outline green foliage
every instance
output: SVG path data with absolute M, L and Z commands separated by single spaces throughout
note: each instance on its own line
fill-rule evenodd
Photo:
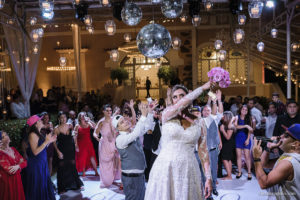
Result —
M 0 123 L 0 130 L 4 131 L 4 132 L 8 133 L 9 136 L 11 141 L 10 146 L 12 146 L 20 150 L 20 146 L 22 137 L 22 130 L 26 124 L 26 120 L 24 119 L 17 119 L 13 120 L 1 120 Z
M 116 80 L 117 78 L 119 85 L 121 85 L 123 80 L 127 80 L 129 77 L 128 71 L 123 68 L 119 67 L 115 69 L 111 69 L 111 73 L 110 76 L 112 80 Z
M 165 84 L 168 84 L 170 80 L 175 79 L 176 77 L 176 73 L 174 69 L 172 67 L 168 66 L 163 66 L 159 68 L 157 75 L 160 79 L 162 79 Z

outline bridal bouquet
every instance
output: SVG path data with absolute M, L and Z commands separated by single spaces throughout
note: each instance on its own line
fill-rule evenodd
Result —
M 211 82 L 218 83 L 219 87 L 222 88 L 226 88 L 231 84 L 229 72 L 224 69 L 220 67 L 216 67 L 212 69 L 207 73 L 207 74 Z M 216 98 L 215 91 L 217 90 L 216 86 L 213 86 L 208 94 L 210 96 L 214 99 Z

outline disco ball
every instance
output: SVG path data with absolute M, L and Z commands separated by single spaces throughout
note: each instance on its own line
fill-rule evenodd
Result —
M 164 16 L 168 18 L 174 18 L 178 17 L 181 13 L 183 8 L 183 4 L 182 0 L 163 0 L 162 2 L 161 9 Z
M 138 24 L 141 21 L 142 17 L 142 12 L 140 8 L 134 3 L 133 3 L 129 2 L 131 3 L 126 3 L 121 12 L 122 21 L 126 24 L 130 26 L 134 26 Z
M 160 25 L 156 24 L 148 24 L 141 29 L 137 36 L 137 45 L 140 52 L 145 56 L 151 58 L 159 58 L 166 54 L 168 51 L 171 45 L 171 40 L 172 42 L 171 36 L 168 30 L 164 27 Z

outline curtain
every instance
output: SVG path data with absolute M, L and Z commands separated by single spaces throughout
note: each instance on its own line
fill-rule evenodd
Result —
M 26 35 L 20 26 L 16 29 L 3 24 L 3 29 L 5 34 L 5 38 L 8 46 L 9 54 L 16 76 L 24 101 L 25 111 L 26 117 L 30 117 L 30 99 L 34 85 L 36 77 L 36 73 L 40 56 L 41 42 L 35 43 L 32 42 L 30 37 Z M 32 49 L 35 44 L 37 44 L 39 50 L 37 54 L 33 54 Z M 29 60 L 26 61 L 26 58 L 29 58 Z

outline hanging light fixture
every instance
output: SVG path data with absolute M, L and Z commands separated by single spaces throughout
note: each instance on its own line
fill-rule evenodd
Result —
M 85 25 L 87 26 L 91 26 L 92 24 L 92 17 L 89 15 L 85 15 L 84 20 Z
M 87 26 L 86 29 L 90 34 L 93 34 L 94 32 L 94 27 L 92 26 Z
M 264 50 L 264 43 L 263 42 L 259 42 L 257 45 L 257 48 L 259 52 L 263 52 Z
M 40 9 L 44 12 L 52 12 L 54 7 L 54 1 L 52 0 L 39 0 Z
M 62 67 L 66 66 L 67 61 L 66 57 L 60 57 L 59 62 L 60 66 Z
M 215 49 L 217 50 L 221 49 L 222 45 L 222 41 L 220 40 L 216 40 L 214 46 L 215 44 Z
M 39 28 L 38 27 L 37 32 L 40 38 L 42 38 L 44 34 L 44 32 L 43 28 Z
M 267 0 L 266 3 L 266 7 L 271 8 L 275 7 L 274 6 L 274 1 L 272 0 Z
M 288 69 L 288 65 L 286 63 L 283 67 L 284 70 L 287 70 Z
M 260 18 L 262 11 L 264 3 L 259 0 L 255 0 L 250 2 L 249 1 L 248 8 L 249 14 L 251 18 Z
M 276 28 L 272 28 L 274 29 L 271 29 L 271 37 L 273 38 L 277 38 L 278 34 L 278 30 Z
M 100 5 L 106 7 L 112 6 L 111 5 L 110 0 L 99 0 Z
M 179 49 L 181 45 L 181 41 L 180 38 L 176 37 L 174 37 L 172 41 L 172 45 L 173 49 L 178 50 Z
M 33 54 L 38 54 L 39 48 L 38 50 L 38 45 L 36 44 L 34 45 L 32 50 Z
M 226 54 L 228 53 L 224 50 L 220 50 L 219 53 L 219 58 L 222 62 L 223 61 L 226 59 Z
M 38 42 L 40 38 L 38 33 L 37 29 L 33 29 L 35 30 L 32 30 L 30 35 L 33 42 Z
M 237 44 L 239 44 L 243 42 L 245 35 L 244 31 L 241 29 L 236 29 L 233 35 L 234 42 Z
M 205 7 L 206 11 L 210 11 L 212 9 L 213 5 L 213 3 L 209 0 L 207 0 L 205 3 Z
M 49 12 L 44 12 L 43 10 L 42 15 L 42 17 L 46 20 L 52 20 L 54 16 L 54 12 L 53 11 Z
M 5 4 L 5 0 L 0 0 L 0 9 L 2 9 L 3 8 Z
M 299 61 L 298 60 L 294 60 L 294 65 L 297 66 L 299 65 Z
M 156 4 L 161 3 L 162 0 L 151 0 L 152 3 Z
M 111 50 L 110 53 L 110 58 L 113 59 L 111 60 L 115 62 L 118 61 L 119 57 L 119 53 L 117 49 L 113 49 L 115 50 Z
M 183 24 L 184 23 L 187 21 L 187 16 L 188 15 L 184 14 L 180 16 L 180 20 Z
M 296 52 L 298 48 L 298 44 L 296 43 L 292 43 L 291 46 L 291 50 L 292 52 Z
M 196 26 L 200 25 L 201 19 L 202 18 L 198 15 L 194 15 L 192 19 L 193 26 L 198 27 Z
M 124 37 L 125 42 L 130 42 L 131 40 L 131 34 L 130 33 L 126 33 L 125 32 Z
M 246 16 L 244 15 L 238 15 L 238 21 L 239 25 L 245 25 L 246 21 Z
M 30 20 L 30 25 L 32 26 L 36 24 L 37 22 L 37 18 L 35 17 L 31 17 Z
M 276 72 L 275 75 L 277 78 L 279 75 L 279 73 Z
M 107 33 L 107 34 L 111 36 L 115 34 L 116 30 L 116 25 L 114 21 L 113 20 L 110 20 L 106 21 L 105 25 L 105 29 Z

